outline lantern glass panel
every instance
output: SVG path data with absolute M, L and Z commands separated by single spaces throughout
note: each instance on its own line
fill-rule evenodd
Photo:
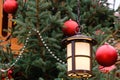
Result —
M 90 56 L 90 44 L 85 42 L 75 42 L 75 55 L 81 55 Z
M 67 61 L 67 62 L 68 68 L 67 66 L 68 71 L 71 71 L 72 69 L 72 58 L 68 58 Z
M 88 57 L 76 57 L 75 59 L 75 63 L 76 67 L 75 65 L 76 69 L 77 70 L 90 70 L 90 58 Z
M 72 55 L 72 46 L 70 42 L 67 46 L 67 57 L 73 56 Z

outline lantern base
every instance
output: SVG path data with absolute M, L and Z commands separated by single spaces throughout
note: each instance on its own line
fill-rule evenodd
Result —
M 90 71 L 79 71 L 75 72 L 68 72 L 68 76 L 72 78 L 88 78 L 92 77 L 92 75 Z

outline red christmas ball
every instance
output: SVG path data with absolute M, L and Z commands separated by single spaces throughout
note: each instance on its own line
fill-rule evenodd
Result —
M 71 20 L 66 21 L 63 26 L 62 30 L 65 35 L 68 36 L 72 36 L 76 34 L 79 30 L 79 26 L 78 26 L 77 22 L 70 19 Z
M 8 74 L 12 74 L 14 72 L 11 70 L 12 69 L 8 70 Z
M 8 13 L 15 13 L 18 7 L 18 4 L 16 0 L 5 0 L 4 4 L 3 5 L 3 10 Z
M 106 67 L 106 66 L 110 66 L 114 64 L 115 64 L 116 60 L 117 62 L 117 56 L 118 58 L 117 52 L 115 48 L 108 44 L 105 44 L 101 46 L 97 49 L 96 54 L 96 56 L 95 56 L 98 63 L 99 64 Z
M 13 70 L 9 69 L 11 70 L 8 70 L 7 75 L 8 73 L 8 78 L 11 79 L 12 79 Z

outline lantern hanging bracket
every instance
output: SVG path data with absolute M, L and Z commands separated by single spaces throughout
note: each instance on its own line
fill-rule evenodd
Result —
M 79 31 L 78 34 L 80 34 L 80 32 L 82 29 L 81 25 L 80 24 L 81 19 L 80 12 L 81 12 L 80 9 L 81 5 L 80 7 L 80 0 L 77 0 L 77 22 L 79 27 Z

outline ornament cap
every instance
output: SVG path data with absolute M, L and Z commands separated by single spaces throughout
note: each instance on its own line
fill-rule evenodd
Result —
M 109 45 L 109 43 L 105 42 L 104 45 Z

